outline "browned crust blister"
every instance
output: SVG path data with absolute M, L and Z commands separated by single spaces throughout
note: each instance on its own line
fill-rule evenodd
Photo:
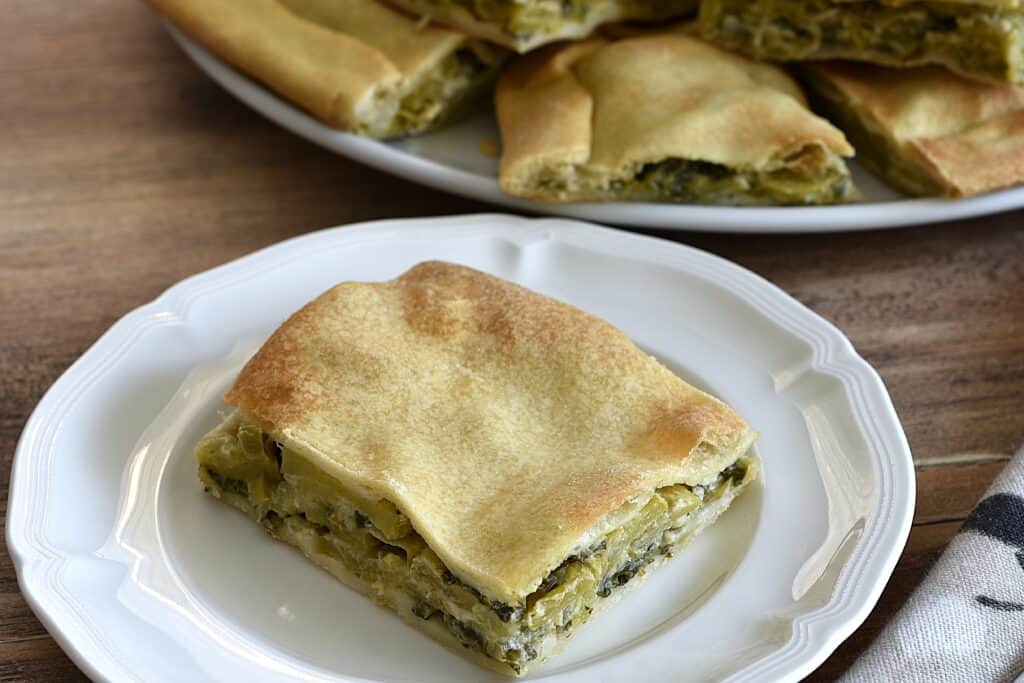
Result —
M 512 604 L 522 601 L 546 575 L 627 502 L 647 498 L 661 485 L 708 482 L 747 449 L 756 436 L 746 423 L 723 403 L 683 382 L 608 323 L 574 307 L 466 267 L 430 261 L 387 283 L 342 283 L 297 312 L 277 330 L 243 370 L 225 399 L 343 482 L 363 487 L 395 503 L 450 569 L 486 594 Z

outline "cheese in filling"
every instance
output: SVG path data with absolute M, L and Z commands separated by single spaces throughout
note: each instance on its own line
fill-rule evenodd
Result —
M 387 137 L 397 137 L 418 134 L 438 127 L 463 115 L 485 90 L 493 84 L 498 74 L 498 64 L 486 64 L 472 49 L 461 49 L 447 56 L 438 67 L 424 76 L 412 91 L 401 98 Z

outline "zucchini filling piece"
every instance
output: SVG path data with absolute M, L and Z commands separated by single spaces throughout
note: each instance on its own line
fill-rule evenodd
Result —
M 675 485 L 661 488 L 622 525 L 566 559 L 520 604 L 511 605 L 488 597 L 454 575 L 414 530 L 409 520 L 393 503 L 344 487 L 301 456 L 274 441 L 258 427 L 235 414 L 202 439 L 196 449 L 200 478 L 210 493 L 253 517 L 273 536 L 299 546 L 309 558 L 332 573 L 352 575 L 374 597 L 409 617 L 437 622 L 462 645 L 496 661 L 518 675 L 527 663 L 545 655 L 559 639 L 588 620 L 601 602 L 645 572 L 657 560 L 672 556 L 709 519 L 727 506 L 736 490 L 751 478 L 749 459 L 744 455 L 704 486 Z
M 636 175 L 630 193 L 638 198 L 653 201 L 700 202 L 728 204 L 759 203 L 763 202 L 783 204 L 829 204 L 848 200 L 854 188 L 849 175 L 841 164 L 831 164 L 816 172 L 807 172 L 789 164 L 770 171 L 744 171 L 709 162 L 680 159 L 669 159 L 664 161 L 643 166 Z
M 629 179 L 616 178 L 599 185 L 588 181 L 586 169 L 574 166 L 562 166 L 546 169 L 537 180 L 540 189 L 561 194 L 563 199 L 648 201 L 653 202 L 679 202 L 736 205 L 774 204 L 795 205 L 815 205 L 840 203 L 854 200 L 857 195 L 849 171 L 839 158 L 817 145 L 810 145 L 764 170 L 739 169 L 707 161 L 671 158 L 642 165 Z
M 388 136 L 402 136 L 418 134 L 442 125 L 467 113 L 472 105 L 497 78 L 499 69 L 497 64 L 486 64 L 473 49 L 460 49 L 444 58 L 438 67 L 430 71 L 413 90 L 400 99 L 398 110 L 388 132 Z
M 835 57 L 845 57 L 894 64 L 943 63 L 962 73 L 1003 81 L 1019 82 L 1022 77 L 1020 64 L 1024 56 L 1024 13 L 987 6 L 945 2 L 915 2 L 893 6 L 876 1 L 840 2 L 833 0 L 713 0 L 702 5 L 700 21 L 702 31 L 706 37 L 727 47 L 740 50 L 756 57 L 783 61 Z

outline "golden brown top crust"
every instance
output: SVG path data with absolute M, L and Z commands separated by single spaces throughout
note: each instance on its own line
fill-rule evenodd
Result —
M 646 500 L 658 486 L 708 481 L 749 447 L 755 436 L 743 420 L 724 404 L 683 382 L 608 323 L 571 306 L 467 267 L 428 261 L 387 283 L 342 283 L 301 309 L 277 330 L 243 370 L 225 400 L 269 427 L 276 437 L 297 448 L 342 482 L 362 486 L 395 503 L 453 572 L 492 597 L 516 604 L 627 501 Z
M 870 128 L 888 137 L 926 168 L 950 196 L 972 195 L 1024 182 L 1024 87 L 984 83 L 953 74 L 939 67 L 894 69 L 852 62 L 822 62 L 807 67 L 811 75 L 839 94 L 844 104 L 865 120 Z
M 230 63 L 262 81 L 332 126 L 351 130 L 375 115 L 375 96 L 379 93 L 402 88 L 409 79 L 432 67 L 467 40 L 465 35 L 449 29 L 422 26 L 418 20 L 374 0 L 149 0 L 150 4 L 184 31 Z
M 583 43 L 552 46 L 518 59 L 504 72 L 497 89 L 496 106 L 504 144 L 500 181 L 507 191 L 527 195 L 539 172 L 562 164 L 584 167 L 589 174 L 602 177 L 630 177 L 641 165 L 674 158 L 706 161 L 740 169 L 761 170 L 815 144 L 842 156 L 853 153 L 841 132 L 806 108 L 801 90 L 781 69 L 732 54 L 686 34 L 683 27 L 672 32 L 658 31 L 614 41 L 596 37 Z

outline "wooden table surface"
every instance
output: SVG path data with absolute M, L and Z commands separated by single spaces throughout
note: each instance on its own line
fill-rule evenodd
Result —
M 368 219 L 477 212 L 489 207 L 403 182 L 328 153 L 275 127 L 229 97 L 186 60 L 146 9 L 131 0 L 6 0 L 0 22 L 0 507 L 5 513 L 11 456 L 26 418 L 47 387 L 118 318 L 186 276 L 306 231 Z M 654 233 L 720 254 L 767 277 L 843 329 L 887 382 L 918 463 L 919 500 L 910 542 L 880 602 L 865 624 L 810 679 L 827 681 L 845 669 L 904 601 L 1014 449 L 1024 441 L 1024 212 L 938 226 L 844 235 L 775 237 L 718 236 L 692 233 Z M 73 680 L 81 676 L 33 615 L 20 594 L 7 549 L 0 552 L 0 680 Z

